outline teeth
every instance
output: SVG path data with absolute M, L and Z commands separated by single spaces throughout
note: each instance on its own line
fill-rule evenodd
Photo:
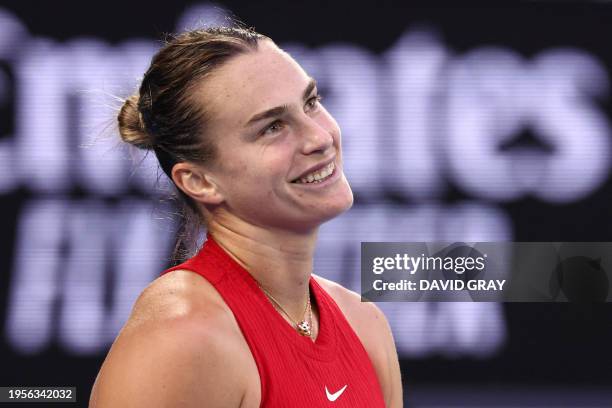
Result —
M 328 177 L 333 173 L 335 166 L 334 161 L 322 169 L 315 172 L 309 174 L 299 179 L 296 183 L 317 183 L 322 181 Z

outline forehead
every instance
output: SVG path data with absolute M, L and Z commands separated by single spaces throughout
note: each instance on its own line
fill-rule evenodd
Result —
M 300 99 L 305 87 L 309 84 L 310 78 L 295 60 L 269 40 L 259 41 L 258 50 L 239 55 L 231 59 L 205 80 L 205 85 L 196 93 L 206 101 L 206 111 L 212 114 L 215 122 L 219 121 L 226 125 L 230 124 L 243 126 L 254 114 L 274 107 L 293 103 Z

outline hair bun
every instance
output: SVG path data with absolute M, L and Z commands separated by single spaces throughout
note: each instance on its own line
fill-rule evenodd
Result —
M 121 108 L 117 117 L 119 128 L 119 132 L 123 141 L 142 149 L 153 149 L 153 141 L 151 137 L 146 131 L 143 120 L 138 108 L 139 96 L 136 94 L 127 98 Z

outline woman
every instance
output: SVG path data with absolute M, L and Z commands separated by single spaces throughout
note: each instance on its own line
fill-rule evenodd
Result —
M 384 407 L 402 407 L 402 393 L 398 359 L 390 330 L 382 313 L 373 303 L 361 303 L 359 295 L 311 273 L 318 226 L 351 207 L 353 196 L 342 170 L 340 128 L 320 102 L 316 84 L 292 58 L 267 37 L 243 28 L 215 28 L 184 33 L 170 41 L 155 55 L 137 94 L 125 101 L 118 118 L 122 140 L 141 148 L 154 150 L 161 165 L 191 209 L 197 212 L 207 231 L 207 240 L 194 257 L 168 270 L 144 290 L 104 362 L 91 395 L 90 407 Z

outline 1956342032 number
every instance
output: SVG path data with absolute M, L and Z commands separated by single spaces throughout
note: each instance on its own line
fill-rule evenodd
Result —
M 0 402 L 76 402 L 76 387 L 0 387 Z

